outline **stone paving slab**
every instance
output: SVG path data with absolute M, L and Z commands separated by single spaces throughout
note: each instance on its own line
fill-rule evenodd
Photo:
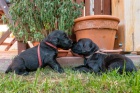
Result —
M 80 65 L 84 64 L 83 63 L 83 58 L 77 57 L 60 57 L 62 58 L 57 58 L 57 60 L 60 64 L 62 67 L 72 67 Z M 0 59 L 0 72 L 5 72 L 8 67 L 12 61 L 12 59 Z
M 10 64 L 11 63 L 11 59 L 0 59 L 0 72 L 5 72 L 7 68 Z
M 5 72 L 7 68 L 10 64 L 12 61 L 12 59 L 15 58 L 13 57 L 17 55 L 17 51 L 6 51 L 8 52 L 4 51 L 0 51 L 0 72 Z M 84 60 L 83 58 L 79 57 L 59 57 L 61 58 L 57 58 L 57 60 L 61 65 L 63 67 L 69 67 L 67 66 L 71 67 L 78 66 L 78 65 L 82 65 Z
M 13 58 L 16 54 L 17 56 L 17 51 L 6 51 L 8 52 L 4 51 L 0 51 L 0 72 L 5 72 L 5 71 L 12 61 Z M 78 65 L 82 65 L 84 60 L 83 58 L 79 57 L 59 57 L 61 58 L 57 58 L 57 60 L 60 64 L 62 67 L 69 67 L 67 66 L 71 67 L 78 66 Z M 135 65 L 140 67 L 140 55 L 125 55 L 128 57 L 133 61 Z
M 18 52 L 16 51 L 0 51 L 0 59 L 10 59 L 14 57 L 14 56 L 18 54 Z
M 131 59 L 134 63 L 135 65 L 140 67 L 140 55 L 136 55 L 126 54 L 128 55 L 124 55 Z
M 5 72 L 5 71 L 12 61 L 12 60 L 15 55 L 17 55 L 17 51 L 0 51 L 0 72 Z

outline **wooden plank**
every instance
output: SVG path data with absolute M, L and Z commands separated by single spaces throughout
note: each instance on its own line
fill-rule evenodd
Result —
M 5 43 L 5 42 L 0 45 L 9 45 L 9 43 Z
M 117 39 L 116 37 L 115 42 L 114 48 L 117 49 L 121 49 L 125 50 L 125 41 L 124 43 L 125 37 L 125 33 L 124 35 L 125 31 L 125 28 L 124 24 L 125 26 L 124 21 L 124 1 L 122 0 L 123 1 L 117 0 L 112 0 L 112 15 L 117 17 L 121 20 L 120 21 L 118 30 L 116 34 Z
M 111 15 L 111 0 L 102 0 L 102 11 L 103 15 Z
M 102 15 L 101 6 L 101 0 L 94 0 L 94 15 Z
M 0 0 L 0 5 L 7 18 L 9 18 L 9 21 L 12 25 L 13 21 L 10 19 L 12 19 L 10 15 L 9 14 L 9 8 L 5 0 Z M 0 43 L 1 45 L 10 34 L 11 32 L 9 30 L 5 32 L 0 39 Z
M 90 0 L 90 15 L 94 15 L 94 0 Z
M 86 0 L 85 3 L 85 16 L 90 15 L 90 0 Z
M 26 42 L 28 43 L 29 47 L 30 48 L 34 47 L 32 43 L 31 42 L 31 41 Z
M 5 32 L 0 39 L 0 46 L 10 34 L 11 32 L 9 30 Z
M 13 39 L 8 45 L 5 50 L 6 51 L 8 51 L 12 45 L 16 42 L 16 39 L 14 37 Z
M 134 23 L 134 51 L 140 51 L 140 0 L 134 0 L 133 3 L 133 7 L 134 5 L 133 10 L 133 16 L 131 13 L 132 17 L 134 17 L 134 20 L 132 20 Z M 132 26 L 132 25 L 131 24 L 131 26 Z
M 9 8 L 5 0 L 0 0 L 0 5 L 7 18 L 9 18 L 10 23 L 12 23 L 14 22 L 10 19 L 12 19 L 10 15 L 9 14 Z
M 127 1 L 124 0 L 124 9 L 125 9 L 124 12 L 124 17 L 125 19 L 124 18 L 125 22 L 125 51 L 134 51 L 134 41 L 133 43 L 134 37 L 134 14 L 133 9 L 134 7 L 133 2 L 135 1 L 131 0 L 127 0 Z M 126 18 L 125 16 L 126 14 L 127 16 Z
M 0 23 L 2 23 L 2 22 L 1 18 L 3 14 L 4 14 L 2 10 L 0 10 Z
M 3 14 L 4 13 L 1 9 L 0 12 L 0 14 Z
M 4 21 L 0 20 L 0 24 L 4 23 L 2 22 Z
M 124 35 L 122 34 L 123 36 L 120 37 L 124 37 L 124 51 L 129 51 L 127 52 L 131 51 L 129 52 L 134 51 L 138 51 L 136 52 L 140 51 L 140 39 L 139 41 L 140 33 L 140 25 L 139 27 L 140 21 L 140 5 L 139 7 L 140 0 L 112 0 L 112 15 L 114 15 L 120 18 L 121 21 L 120 24 L 121 25 L 123 29 L 120 30 L 120 33 L 124 33 Z

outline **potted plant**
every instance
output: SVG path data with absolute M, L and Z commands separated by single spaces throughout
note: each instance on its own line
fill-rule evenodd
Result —
M 57 29 L 65 31 L 68 35 L 70 35 L 73 27 L 74 21 L 74 19 L 80 16 L 81 15 L 82 3 L 80 4 L 78 4 L 72 0 L 11 0 L 11 4 L 9 12 L 12 17 L 14 24 L 10 24 L 10 30 L 15 36 L 18 41 L 24 41 L 22 42 L 33 41 L 40 41 L 52 31 Z
M 109 50 L 113 50 L 114 46 L 114 44 L 116 32 L 118 30 L 119 18 L 109 15 L 91 15 L 89 16 L 80 17 L 76 19 L 75 18 L 74 32 L 76 35 L 76 40 L 79 40 L 81 38 L 89 38 L 95 42 L 100 48 L 101 49 Z
M 67 34 L 71 34 L 72 27 L 74 23 L 74 19 L 78 17 L 81 14 L 80 9 L 82 8 L 82 4 L 78 4 L 74 2 L 71 1 L 73 0 L 11 0 L 12 6 L 11 4 L 10 10 L 9 12 L 12 17 L 13 23 L 14 21 L 14 25 L 11 24 L 10 27 L 10 31 L 13 32 L 13 33 L 17 39 L 17 40 L 21 40 L 25 42 L 29 41 L 27 40 L 34 41 L 38 41 L 42 40 L 45 36 L 52 31 L 57 29 L 65 31 Z

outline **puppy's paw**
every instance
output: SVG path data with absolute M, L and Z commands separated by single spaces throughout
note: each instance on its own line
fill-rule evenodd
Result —
M 60 73 L 64 73 L 64 68 L 63 70 L 62 68 L 57 71 Z
M 25 76 L 29 75 L 29 72 L 25 71 L 26 72 L 17 72 L 19 73 L 15 72 L 15 73 L 19 75 Z
M 21 75 L 25 76 L 29 75 L 29 72 L 25 72 Z
M 92 70 L 88 68 L 84 67 L 76 67 L 72 68 L 73 71 L 77 71 L 85 73 L 92 73 Z
M 77 68 L 75 67 L 72 68 L 73 71 L 77 71 Z

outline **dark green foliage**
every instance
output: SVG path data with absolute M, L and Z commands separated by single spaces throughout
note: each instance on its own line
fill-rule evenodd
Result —
M 25 41 L 25 42 L 29 40 L 34 41 L 38 41 L 42 40 L 42 38 L 52 31 L 57 29 L 60 30 L 67 32 L 67 34 L 71 34 L 72 27 L 74 23 L 74 19 L 80 16 L 81 14 L 80 8 L 81 10 L 82 8 L 82 3 L 80 4 L 78 4 L 74 2 L 71 1 L 73 0 L 11 0 L 12 5 L 10 8 L 10 12 L 9 12 L 12 17 L 13 22 L 14 20 L 14 25 L 10 25 L 10 31 L 12 31 L 16 37 L 17 39 Z

